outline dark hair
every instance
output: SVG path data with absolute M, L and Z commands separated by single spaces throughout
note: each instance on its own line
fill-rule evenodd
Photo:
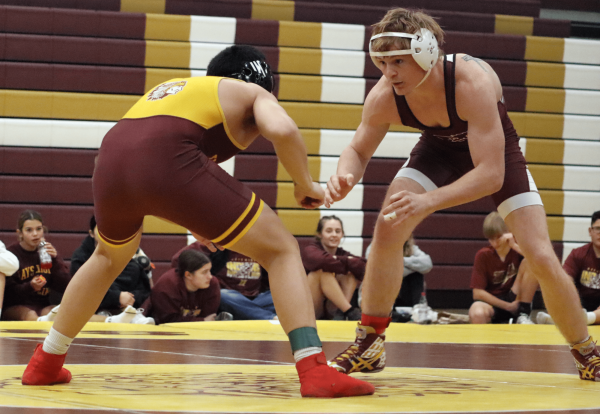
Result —
M 592 226 L 595 222 L 596 221 L 600 219 L 600 210 L 593 213 L 591 219 L 591 224 Z
M 334 215 L 329 215 L 331 216 L 324 216 L 319 220 L 316 232 L 318 234 L 315 236 L 316 240 L 320 240 L 320 234 L 322 233 L 324 225 L 325 222 L 331 220 L 336 220 L 340 223 L 342 230 L 343 234 L 344 232 L 343 223 L 341 219 L 338 217 Z
M 90 231 L 93 233 L 97 225 L 95 217 L 95 215 L 92 215 L 90 219 L 89 226 Z
M 273 92 L 275 85 L 273 75 L 264 55 L 261 51 L 254 47 L 246 45 L 233 45 L 219 52 L 216 56 L 212 58 L 207 68 L 207 76 L 218 76 L 238 79 L 261 86 L 269 92 Z
M 23 211 L 19 216 L 18 221 L 18 225 L 17 229 L 22 231 L 25 221 L 30 220 L 37 220 L 41 222 L 43 225 L 43 222 L 41 214 L 37 211 L 28 209 L 28 210 Z
M 180 277 L 184 277 L 186 271 L 193 273 L 207 264 L 211 263 L 209 258 L 203 253 L 196 250 L 191 249 L 185 251 L 180 254 L 178 261 L 178 267 L 177 271 Z

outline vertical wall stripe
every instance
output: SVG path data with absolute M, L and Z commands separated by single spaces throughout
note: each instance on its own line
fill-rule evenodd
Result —
M 528 86 L 539 86 L 560 88 L 564 87 L 566 69 L 564 64 L 553 64 L 534 62 L 526 62 L 527 67 L 525 85 Z
M 566 242 L 564 243 L 563 244 L 563 253 L 561 263 L 565 264 L 564 263 L 567 258 L 571 252 L 571 251 L 584 245 L 586 243 L 578 243 Z
M 594 167 L 587 167 L 576 165 L 574 166 L 569 166 L 565 168 L 565 174 L 562 188 L 566 190 L 578 190 L 589 191 L 599 195 L 600 197 L 600 168 Z
M 564 162 L 565 140 L 527 139 L 526 144 L 526 159 L 528 163 L 542 163 L 561 164 Z
M 555 89 L 527 88 L 526 112 L 538 112 L 563 113 L 565 109 L 565 89 Z
M 563 165 L 548 165 L 530 164 L 528 167 L 538 189 L 553 189 L 562 190 L 565 173 L 565 169 Z
M 279 30 L 278 45 L 281 46 L 309 47 L 314 48 L 320 48 L 321 42 L 321 24 L 317 23 L 311 23 L 287 21 L 279 21 Z
M 276 208 L 299 208 L 296 202 L 294 195 L 294 187 L 293 183 L 287 182 L 276 182 L 277 188 Z
M 583 116 L 572 115 L 565 117 L 564 127 L 562 137 L 566 139 L 572 138 L 575 139 L 596 140 L 600 140 L 600 117 L 594 116 Z
M 190 44 L 186 42 L 146 41 L 145 67 L 160 67 L 183 68 L 190 68 Z
M 321 102 L 331 102 L 360 104 L 364 103 L 365 90 L 366 86 L 366 80 L 363 78 L 343 78 L 339 77 L 323 76 L 322 78 L 322 89 L 320 99 Z
M 565 217 L 547 217 L 547 221 L 549 232 L 550 239 L 553 241 L 560 241 L 564 240 L 563 235 L 564 235 L 565 221 Z M 546 209 L 546 213 L 549 215 L 547 207 Z
M 563 241 L 574 242 L 580 242 L 587 243 L 591 240 L 588 233 L 588 229 L 590 226 L 590 211 L 583 217 L 567 217 L 563 218 L 564 222 Z
M 206 69 L 211 59 L 224 49 L 230 46 L 229 44 L 221 43 L 217 43 L 213 44 L 209 43 L 190 43 L 191 49 L 190 51 L 188 67 L 192 69 Z
M 192 76 L 191 71 L 186 69 L 161 69 L 147 68 L 145 72 L 146 72 L 145 85 L 144 93 L 148 92 L 152 88 L 157 85 L 171 79 L 176 78 L 183 78 Z
M 565 90 L 566 95 L 565 98 L 565 103 L 564 112 L 570 114 L 600 115 L 600 92 L 596 91 Z
M 308 156 L 308 166 L 309 172 L 313 181 L 319 181 L 321 164 L 320 156 Z M 284 167 L 282 163 L 278 161 L 276 181 L 292 181 L 291 177 Z
M 528 36 L 533 35 L 534 21 L 533 17 L 507 15 L 495 14 L 495 24 L 494 33 L 499 34 L 525 35 Z
M 322 62 L 320 72 L 323 75 L 348 76 L 361 77 L 365 76 L 365 53 L 356 51 L 322 50 Z
M 120 11 L 123 12 L 146 13 L 153 13 L 164 14 L 165 12 L 166 0 L 121 0 Z
M 565 67 L 565 73 L 564 88 L 600 90 L 600 66 L 577 65 L 567 64 Z
M 545 209 L 547 215 L 563 215 L 564 201 L 564 192 L 562 191 L 540 190 L 539 192 L 543 202 Z
M 554 38 L 531 36 L 526 36 L 526 43 L 525 60 L 530 61 L 530 60 L 562 62 L 564 53 L 564 39 L 560 38 Z
M 251 19 L 267 20 L 292 21 L 294 20 L 295 3 L 293 1 L 281 0 L 276 1 L 268 0 L 252 0 L 252 8 Z
M 279 88 L 278 99 L 283 100 L 290 100 L 311 101 L 316 102 L 321 101 L 322 77 L 318 76 L 308 76 L 290 75 L 282 74 L 279 78 Z
M 321 74 L 321 51 L 314 49 L 305 49 L 283 47 L 279 49 L 279 59 L 278 72 L 283 73 L 298 73 L 318 75 Z
M 166 15 L 158 14 L 146 14 L 146 24 L 144 38 L 148 40 L 167 40 L 188 41 L 190 33 L 191 20 L 189 16 Z
M 568 216 L 576 216 L 589 217 L 593 212 L 598 210 L 598 205 L 600 205 L 600 192 L 596 191 L 595 192 L 585 191 L 564 191 L 564 200 L 563 215 Z
M 568 164 L 591 165 L 596 166 L 600 166 L 600 142 L 570 141 L 565 142 L 564 158 L 563 163 Z
M 565 62 L 581 63 L 595 65 L 600 65 L 600 43 L 598 40 L 580 39 L 564 38 L 565 46 L 563 60 Z
M 293 235 L 302 236 L 310 236 L 314 235 L 321 215 L 320 210 L 278 210 L 277 213 L 284 225 Z
M 301 128 L 347 129 L 356 129 L 360 123 L 362 110 L 362 105 L 351 105 L 308 103 L 294 102 L 281 102 L 282 106 L 297 124 Z
M 194 42 L 209 42 L 233 44 L 235 41 L 237 19 L 229 17 L 197 16 L 191 16 L 191 24 L 189 36 L 189 41 Z
M 510 117 L 519 135 L 529 137 L 554 138 L 561 138 L 564 124 L 564 115 L 559 115 L 541 114 L 529 113 L 509 112 Z

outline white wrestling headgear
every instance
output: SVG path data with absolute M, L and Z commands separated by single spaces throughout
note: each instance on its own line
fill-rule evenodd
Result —
M 412 34 L 400 32 L 385 32 L 372 36 L 369 42 L 369 54 L 373 57 L 381 57 L 406 55 L 410 54 L 420 67 L 427 71 L 426 75 L 417 87 L 427 78 L 438 59 L 439 51 L 437 40 L 431 31 L 425 28 L 421 28 L 416 34 Z M 411 39 L 411 48 L 403 50 L 393 50 L 381 52 L 376 52 L 372 50 L 372 41 L 381 37 L 394 37 L 407 38 Z

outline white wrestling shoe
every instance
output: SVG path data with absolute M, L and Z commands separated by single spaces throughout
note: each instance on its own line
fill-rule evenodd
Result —
M 133 319 L 137 316 L 137 311 L 133 306 L 127 306 L 123 312 L 117 315 L 107 317 L 105 321 L 107 323 L 131 323 Z
M 156 325 L 155 320 L 151 317 L 146 317 L 143 315 L 144 309 L 142 308 L 138 308 L 136 314 L 130 323 L 135 324 L 143 324 Z
M 52 309 L 47 315 L 42 316 L 37 319 L 37 321 L 54 321 L 55 317 L 56 318 L 60 305 L 58 305 Z
M 554 322 L 552 318 L 548 313 L 539 311 L 538 315 L 537 313 L 536 320 L 537 324 L 554 324 Z

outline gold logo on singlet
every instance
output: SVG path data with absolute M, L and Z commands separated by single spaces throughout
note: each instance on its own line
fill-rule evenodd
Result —
M 160 85 L 155 88 L 148 94 L 147 101 L 153 101 L 160 100 L 170 95 L 175 95 L 183 89 L 187 82 L 185 81 L 180 81 L 176 82 L 172 82 L 166 83 Z

